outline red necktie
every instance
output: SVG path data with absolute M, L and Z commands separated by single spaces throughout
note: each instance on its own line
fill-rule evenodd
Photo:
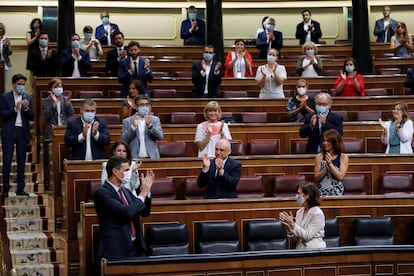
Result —
M 125 206 L 128 206 L 129 205 L 127 201 L 121 188 L 118 191 L 120 195 L 122 201 Z M 131 230 L 131 234 L 134 239 L 136 236 L 136 232 L 134 224 L 132 219 L 130 220 Z

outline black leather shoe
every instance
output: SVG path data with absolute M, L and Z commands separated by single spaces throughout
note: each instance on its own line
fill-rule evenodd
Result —
M 21 196 L 29 196 L 29 194 L 23 191 L 18 191 L 17 190 L 16 195 Z

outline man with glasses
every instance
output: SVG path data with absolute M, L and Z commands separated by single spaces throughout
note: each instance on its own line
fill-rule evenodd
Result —
M 214 61 L 215 51 L 213 45 L 208 45 L 204 47 L 203 59 L 194 61 L 192 67 L 192 77 L 193 87 L 191 97 L 205 97 L 214 98 L 219 97 L 219 93 L 218 88 L 221 83 L 223 73 L 222 64 L 220 61 Z
M 304 122 L 299 131 L 302 138 L 308 137 L 308 140 L 306 150 L 307 153 L 318 153 L 320 150 L 322 135 L 326 130 L 331 129 L 336 129 L 342 136 L 343 130 L 343 117 L 339 114 L 330 111 L 332 103 L 332 98 L 330 94 L 322 92 L 318 94 L 315 98 L 315 108 L 316 112 L 312 112 L 307 114 Z
M 160 156 L 156 141 L 163 139 L 163 132 L 159 117 L 155 116 L 151 114 L 151 100 L 145 95 L 140 95 L 135 98 L 135 103 L 138 108 L 137 113 L 123 120 L 121 135 L 121 140 L 125 141 L 129 145 L 133 159 L 142 158 L 159 158 Z

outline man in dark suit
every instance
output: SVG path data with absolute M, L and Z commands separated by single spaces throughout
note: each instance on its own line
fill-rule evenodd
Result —
M 219 93 L 218 88 L 221 84 L 223 72 L 222 65 L 221 61 L 214 61 L 215 51 L 213 45 L 208 45 L 204 47 L 203 59 L 194 61 L 192 67 L 192 79 L 193 85 L 191 97 L 210 97 L 212 98 L 219 97 Z
M 99 221 L 98 241 L 96 255 L 98 259 L 102 258 L 113 259 L 122 259 L 130 257 L 137 257 L 147 252 L 145 242 L 141 231 L 140 216 L 145 217 L 150 216 L 151 206 L 151 200 L 150 193 L 154 175 L 151 170 L 147 170 L 145 177 L 141 175 L 141 182 L 139 196 L 135 197 L 130 190 L 122 186 L 122 180 L 129 170 L 130 162 L 128 159 L 118 156 L 113 156 L 108 161 L 106 167 L 108 178 L 106 182 L 94 193 L 94 204 Z
M 271 17 L 267 18 L 264 25 L 266 30 L 258 34 L 256 41 L 256 47 L 260 50 L 259 54 L 259 58 L 264 59 L 266 59 L 268 51 L 273 48 L 278 50 L 279 54 L 279 58 L 281 57 L 280 50 L 283 46 L 283 36 L 282 32 L 278 31 L 275 30 L 275 19 Z
M 332 103 L 332 98 L 330 94 L 326 93 L 319 93 L 315 98 L 315 106 L 316 112 L 308 113 L 305 117 L 304 122 L 299 131 L 302 138 L 308 137 L 308 141 L 306 149 L 306 153 L 317 153 L 320 151 L 320 147 L 322 139 L 322 135 L 326 130 L 331 129 L 336 129 L 342 136 L 343 130 L 343 117 L 340 115 L 330 111 Z
M 319 39 L 322 37 L 322 33 L 319 22 L 315 21 L 311 19 L 311 11 L 306 9 L 302 11 L 303 22 L 302 22 L 297 25 L 295 37 L 300 40 L 299 41 L 300 45 L 302 45 L 306 42 L 311 41 L 317 44 L 319 43 Z
M 29 121 L 34 119 L 34 112 L 31 95 L 25 93 L 25 87 L 27 79 L 24 75 L 17 74 L 12 77 L 12 82 L 13 90 L 9 92 L 2 94 L 0 102 L 0 112 L 3 123 L 1 134 L 3 155 L 3 166 L 2 170 L 3 184 L 3 198 L 8 196 L 8 193 L 10 189 L 10 180 L 11 166 L 14 149 L 14 145 L 16 145 L 17 169 L 17 195 L 29 195 L 24 191 L 25 185 L 24 177 L 27 145 L 30 140 L 30 128 Z
M 34 49 L 29 52 L 27 68 L 31 73 L 31 83 L 34 83 L 34 77 L 52 77 L 57 76 L 57 72 L 59 67 L 59 62 L 57 53 L 55 50 L 48 48 L 49 39 L 47 33 L 42 32 L 39 36 L 38 40 L 39 44 L 39 47 Z
M 131 41 L 128 45 L 128 53 L 130 55 L 126 58 L 121 60 L 119 64 L 118 79 L 120 83 L 122 83 L 121 93 L 120 97 L 125 97 L 129 95 L 129 85 L 131 80 L 138 79 L 140 80 L 144 88 L 145 94 L 150 98 L 150 91 L 148 85 L 148 81 L 150 84 L 153 80 L 153 76 L 152 71 L 150 65 L 150 60 L 139 56 L 141 52 L 140 45 L 138 41 Z
M 73 34 L 71 37 L 71 47 L 62 51 L 60 59 L 61 67 L 61 73 L 62 77 L 87 77 L 87 71 L 91 68 L 91 64 L 89 54 L 86 50 L 80 49 L 80 36 L 77 34 Z
M 187 14 L 188 12 L 188 19 L 183 20 L 181 24 L 180 35 L 184 41 L 184 45 L 198 45 L 202 46 L 205 45 L 205 22 L 197 17 L 197 9 L 193 5 L 188 8 Z
M 114 45 L 114 35 L 116 32 L 120 32 L 118 25 L 114 23 L 110 23 L 109 18 L 109 13 L 106 11 L 100 13 L 100 17 L 102 21 L 102 24 L 96 27 L 95 34 L 96 38 L 100 41 L 101 45 L 107 46 Z
M 106 59 L 106 66 L 107 76 L 114 77 L 118 77 L 118 73 L 119 65 L 120 61 L 128 57 L 127 56 L 128 51 L 126 46 L 124 46 L 124 34 L 121 32 L 116 32 L 115 34 L 114 32 L 115 47 L 111 50 L 107 52 Z
M 376 20 L 375 25 L 374 31 L 374 35 L 378 37 L 377 38 L 376 42 L 385 43 L 390 43 L 391 39 L 392 36 L 396 33 L 397 29 L 397 20 L 390 18 L 391 10 L 390 6 L 384 6 L 383 11 L 383 18 Z
M 240 179 L 242 170 L 241 165 L 239 162 L 229 157 L 231 150 L 230 142 L 226 139 L 220 139 L 215 146 L 215 159 L 210 160 L 206 152 L 203 157 L 203 166 L 199 176 L 197 179 L 197 185 L 201 188 L 206 187 L 204 198 L 237 198 L 238 196 L 236 191 L 236 187 Z
M 106 121 L 103 119 L 96 117 L 96 102 L 90 99 L 86 99 L 82 104 L 80 111 L 81 115 L 82 116 L 68 121 L 64 138 L 65 144 L 71 147 L 71 153 L 69 159 L 80 160 L 87 160 L 106 159 L 108 156 L 104 147 L 110 143 L 110 136 Z
M 404 86 L 406 89 L 407 94 L 414 94 L 414 68 L 410 68 L 407 70 L 406 77 L 406 78 L 404 82 Z

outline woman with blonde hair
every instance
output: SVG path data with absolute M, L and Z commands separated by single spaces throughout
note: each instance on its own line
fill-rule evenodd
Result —
M 197 125 L 197 128 L 195 136 L 195 142 L 197 146 L 198 150 L 198 157 L 203 157 L 204 153 L 208 153 L 208 157 L 215 157 L 215 145 L 221 138 L 225 138 L 228 140 L 232 139 L 228 126 L 228 124 L 221 120 L 222 112 L 219 103 L 216 101 L 211 101 L 207 103 L 204 109 L 204 115 L 205 121 Z
M 411 57 L 412 55 L 413 46 L 412 39 L 409 33 L 408 32 L 406 25 L 404 22 L 399 21 L 397 24 L 396 31 L 395 35 L 391 37 L 390 46 L 390 50 L 391 48 L 394 52 L 394 56 L 397 57 Z
M 397 102 L 392 109 L 392 119 L 384 123 L 380 117 L 379 121 L 380 124 L 383 129 L 383 132 L 381 136 L 381 140 L 384 145 L 386 145 L 386 149 L 385 153 L 413 153 L 412 147 L 413 127 L 413 123 L 410 117 L 407 104 L 402 102 Z
M 317 57 L 318 50 L 316 44 L 310 41 L 303 44 L 302 48 L 303 56 L 299 57 L 296 67 L 296 72 L 298 76 L 305 77 L 316 77 L 322 74 L 323 70 L 323 66 L 322 61 L 318 55 Z

